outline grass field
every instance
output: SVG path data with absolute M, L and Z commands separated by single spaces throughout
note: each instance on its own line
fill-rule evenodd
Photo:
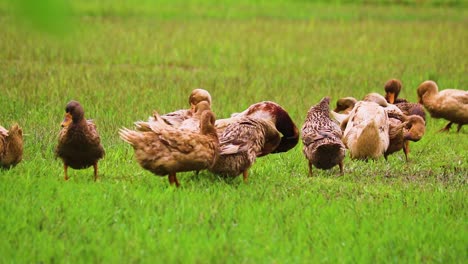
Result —
M 117 131 L 123 126 L 132 127 L 133 121 L 145 119 L 155 110 L 163 113 L 187 107 L 187 98 L 193 88 L 203 87 L 212 94 L 214 111 L 220 119 L 262 100 L 273 100 L 288 110 L 298 127 L 302 126 L 307 110 L 324 96 L 331 96 L 333 102 L 344 96 L 361 97 L 372 91 L 382 93 L 385 80 L 400 78 L 404 86 L 400 96 L 416 102 L 416 87 L 427 78 L 437 81 L 440 88 L 466 89 L 468 82 L 468 8 L 461 2 L 417 5 L 408 0 L 404 5 L 373 4 L 361 5 L 310 3 L 306 1 L 259 1 L 253 4 L 248 1 L 162 1 L 155 6 L 148 0 L 136 5 L 131 1 L 73 1 L 69 16 L 55 24 L 38 16 L 31 21 L 40 26 L 32 28 L 12 14 L 9 2 L 0 2 L 0 125 L 8 126 L 17 121 L 26 133 L 24 161 L 13 169 L 0 171 L 0 263 L 138 263 L 142 262 L 199 263 L 368 263 L 393 262 L 466 263 L 468 251 L 467 184 L 468 176 L 468 127 L 459 132 L 436 133 L 446 122 L 428 117 L 426 134 L 420 142 L 411 144 L 410 162 L 405 163 L 403 153 L 392 154 L 389 159 L 366 162 L 345 159 L 345 176 L 338 176 L 338 167 L 328 171 L 317 171 L 313 178 L 307 176 L 307 165 L 300 143 L 290 152 L 259 158 L 250 171 L 250 183 L 244 184 L 240 178 L 225 180 L 207 172 L 180 174 L 181 189 L 170 188 L 166 178 L 156 177 L 138 166 L 130 146 L 119 139 Z M 100 163 L 100 181 L 93 182 L 92 170 L 69 170 L 70 181 L 64 182 L 62 163 L 53 156 L 66 103 L 72 99 L 81 101 L 88 117 L 96 121 L 107 155 Z

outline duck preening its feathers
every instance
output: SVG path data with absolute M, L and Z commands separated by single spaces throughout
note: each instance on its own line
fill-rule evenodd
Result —
M 312 165 L 321 169 L 329 169 L 339 164 L 341 174 L 343 174 L 343 161 L 345 154 L 345 147 L 341 139 L 342 135 L 340 127 L 330 119 L 330 110 L 329 108 L 330 98 L 325 96 L 317 105 L 311 107 L 308 112 L 305 122 L 302 128 L 302 132 L 303 152 L 308 161 L 309 169 L 309 174 L 312 175 Z
M 447 89 L 439 91 L 436 82 L 428 80 L 420 84 L 417 90 L 419 103 L 423 104 L 425 108 L 433 118 L 444 118 L 450 122 L 440 131 L 448 131 L 453 123 L 458 125 L 457 130 L 458 133 L 464 124 L 468 124 L 468 91 L 453 89 Z
M 265 155 L 274 151 L 280 143 L 281 139 L 281 135 L 271 122 L 263 119 L 250 116 L 243 116 L 227 126 L 219 136 L 220 144 L 220 155 L 214 166 L 209 171 L 224 176 L 237 176 L 242 173 L 245 182 L 248 176 L 248 170 L 253 164 L 258 156 Z
M 121 139 L 130 144 L 135 149 L 135 157 L 138 163 L 145 169 L 150 171 L 156 175 L 163 176 L 168 175 L 170 184 L 180 185 L 176 176 L 176 172 L 197 171 L 210 168 L 214 165 L 219 154 L 219 146 L 218 137 L 214 125 L 215 119 L 214 114 L 208 110 L 202 113 L 200 119 L 200 128 L 198 132 L 178 129 L 167 125 L 163 119 L 155 112 L 153 122 L 137 122 L 136 124 L 140 131 L 135 131 L 124 128 L 119 131 Z
M 18 124 L 13 124 L 9 130 L 6 130 L 4 127 L 0 126 L 0 168 L 9 168 L 18 164 L 22 160 L 23 152 L 23 133 L 21 129 Z

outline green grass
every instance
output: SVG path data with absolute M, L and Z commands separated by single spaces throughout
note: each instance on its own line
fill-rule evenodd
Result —
M 119 263 L 158 262 L 187 263 L 226 262 L 235 263 L 398 262 L 465 263 L 468 257 L 467 208 L 468 143 L 466 126 L 460 133 L 436 133 L 446 122 L 428 117 L 426 134 L 420 142 L 411 143 L 410 162 L 405 163 L 403 153 L 397 153 L 384 160 L 366 162 L 345 160 L 345 176 L 338 176 L 338 168 L 327 171 L 316 170 L 313 178 L 307 177 L 307 164 L 300 144 L 290 151 L 258 159 L 250 171 L 250 183 L 244 184 L 240 178 L 225 180 L 207 172 L 180 174 L 181 189 L 170 188 L 167 179 L 154 176 L 137 165 L 130 146 L 119 139 L 117 132 L 122 126 L 131 127 L 134 121 L 144 119 L 155 110 L 163 113 L 187 107 L 187 98 L 192 88 L 203 87 L 212 93 L 214 113 L 221 118 L 242 110 L 260 100 L 274 100 L 288 110 L 297 125 L 301 128 L 308 108 L 328 94 L 334 100 L 346 96 L 361 97 L 372 91 L 383 93 L 383 85 L 389 78 L 400 78 L 404 86 L 400 96 L 416 102 L 416 86 L 426 79 L 436 80 L 441 88 L 467 89 L 467 9 L 463 2 L 426 1 L 424 5 L 413 4 L 395 5 L 381 4 L 359 5 L 274 1 L 227 1 L 220 4 L 216 1 L 161 1 L 157 6 L 143 0 L 139 6 L 125 0 L 111 6 L 111 1 L 92 2 L 82 0 L 71 3 L 71 17 L 62 31 L 33 31 L 9 12 L 9 4 L 0 3 L 0 125 L 7 126 L 17 121 L 26 132 L 24 161 L 13 169 L 0 171 L 0 254 L 2 263 L 103 262 Z M 96 121 L 107 156 L 99 163 L 100 181 L 92 182 L 92 170 L 69 170 L 69 182 L 63 181 L 62 163 L 53 156 L 65 104 L 74 98 L 83 104 L 87 117 Z

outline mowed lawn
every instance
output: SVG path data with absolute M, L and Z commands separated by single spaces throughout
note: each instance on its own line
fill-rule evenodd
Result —
M 389 5 L 385 4 L 347 5 L 312 3 L 297 1 L 260 1 L 253 5 L 250 1 L 162 1 L 154 5 L 148 0 L 137 4 L 132 1 L 101 1 L 96 3 L 82 0 L 70 3 L 69 16 L 57 21 L 34 16 L 32 22 L 13 15 L 7 2 L 0 3 L 0 125 L 7 127 L 18 121 L 25 133 L 25 159 L 15 168 L 0 171 L 0 263 L 260 263 L 380 263 L 384 262 L 419 263 L 466 263 L 468 250 L 467 186 L 468 172 L 468 126 L 459 132 L 437 133 L 447 122 L 427 116 L 427 130 L 422 140 L 411 144 L 410 162 L 405 162 L 403 152 L 392 154 L 389 159 L 365 162 L 345 159 L 345 175 L 340 177 L 338 167 L 328 171 L 315 170 L 315 177 L 309 177 L 301 143 L 288 152 L 259 158 L 251 169 L 249 183 L 243 183 L 241 177 L 226 180 L 208 172 L 178 174 L 182 188 L 170 187 L 166 178 L 157 177 L 139 167 L 133 156 L 133 148 L 118 138 L 118 128 L 133 127 L 133 121 L 146 119 L 154 110 L 164 113 L 188 107 L 188 96 L 193 88 L 203 87 L 212 94 L 214 111 L 219 119 L 245 109 L 256 101 L 271 100 L 282 105 L 301 129 L 308 109 L 325 96 L 331 96 L 333 105 L 339 97 L 352 96 L 359 98 L 370 92 L 383 93 L 383 85 L 390 78 L 399 78 L 404 84 L 400 97 L 416 102 L 416 86 L 428 79 L 436 80 L 440 89 L 451 88 L 466 90 L 468 83 L 468 9 L 463 3 L 451 5 Z M 93 170 L 69 170 L 70 181 L 63 181 L 63 164 L 53 156 L 66 103 L 72 99 L 80 101 L 87 117 L 95 120 L 107 155 L 99 164 L 99 181 L 93 182 Z

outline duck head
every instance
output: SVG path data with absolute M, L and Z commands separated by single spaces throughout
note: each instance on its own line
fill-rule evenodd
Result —
M 386 101 L 391 104 L 393 104 L 401 91 L 402 85 L 401 81 L 397 79 L 391 79 L 386 82 L 384 87 L 386 95 L 385 96 Z
M 23 136 L 23 132 L 21 128 L 20 128 L 18 124 L 14 124 L 10 129 L 8 132 L 8 137 L 12 139 L 13 140 L 22 140 Z
M 65 116 L 63 121 L 61 124 L 62 128 L 63 127 L 69 126 L 73 121 L 73 123 L 77 123 L 84 119 L 84 110 L 82 106 L 81 106 L 79 102 L 72 100 L 67 105 L 65 109 Z
M 200 133 L 204 135 L 212 135 L 216 137 L 217 137 L 217 131 L 216 133 L 215 123 L 216 119 L 214 114 L 211 110 L 206 110 L 202 112 L 200 119 Z
M 404 139 L 407 140 L 414 141 L 418 141 L 422 138 L 425 133 L 425 122 L 420 116 L 416 115 L 410 115 L 405 122 L 406 123 L 404 127 Z
M 433 81 L 429 80 L 420 84 L 417 89 L 418 101 L 421 105 L 424 101 L 424 97 L 427 95 L 433 95 L 437 93 L 438 92 L 438 88 L 437 84 Z
M 197 103 L 194 108 L 194 114 L 198 116 L 201 116 L 202 113 L 207 110 L 211 110 L 211 106 L 209 102 L 205 101 L 200 101 L 202 102 Z
M 369 93 L 364 97 L 363 101 L 374 102 L 378 104 L 383 107 L 387 107 L 388 105 L 388 104 L 385 98 L 381 95 L 377 93 Z
M 189 103 L 191 106 L 192 111 L 194 111 L 195 106 L 199 103 L 203 101 L 206 101 L 211 106 L 212 101 L 211 100 L 211 96 L 209 92 L 203 89 L 199 88 L 192 90 L 190 97 L 189 95 Z
M 345 98 L 338 99 L 336 103 L 336 107 L 333 111 L 338 113 L 342 111 L 351 111 L 354 107 L 354 106 L 357 102 L 357 100 L 353 97 L 345 97 Z

